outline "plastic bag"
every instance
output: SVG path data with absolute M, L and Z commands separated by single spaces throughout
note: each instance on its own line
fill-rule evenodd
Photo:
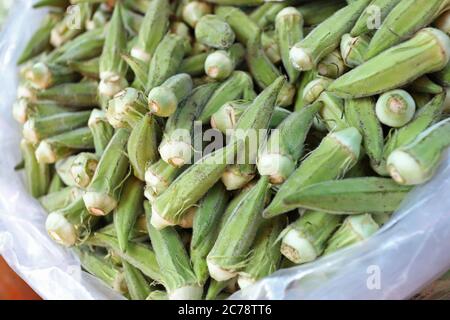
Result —
M 446 249 L 450 241 L 450 197 L 446 195 L 450 187 L 450 160 L 447 156 L 436 177 L 429 183 L 413 191 L 393 219 L 368 241 L 341 251 L 312 263 L 286 270 L 282 270 L 246 289 L 233 295 L 232 298 L 253 299 L 404 299 L 410 297 L 450 268 L 450 250 Z M 76 258 L 67 250 L 53 243 L 45 232 L 44 223 L 46 214 L 36 201 L 27 194 L 22 177 L 13 168 L 21 159 L 19 149 L 20 127 L 11 117 L 11 107 L 16 95 L 17 77 L 16 59 L 43 15 L 43 11 L 31 10 L 31 0 L 21 0 L 16 2 L 0 37 L 0 93 L 0 149 L 2 153 L 0 160 L 0 252 L 13 269 L 44 299 L 120 299 L 120 296 L 86 273 L 82 271 Z

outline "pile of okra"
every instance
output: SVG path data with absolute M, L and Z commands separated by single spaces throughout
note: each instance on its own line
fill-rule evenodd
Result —
M 311 262 L 372 237 L 399 207 L 413 187 L 428 182 L 437 171 L 450 140 L 450 99 L 446 99 L 450 84 L 450 0 L 289 0 L 274 2 L 256 0 L 40 0 L 34 7 L 46 7 L 47 13 L 19 58 L 20 82 L 12 116 L 22 125 L 23 135 L 20 145 L 28 189 L 48 213 L 45 229 L 54 241 L 75 251 L 83 268 L 129 299 L 221 299 L 279 270 Z

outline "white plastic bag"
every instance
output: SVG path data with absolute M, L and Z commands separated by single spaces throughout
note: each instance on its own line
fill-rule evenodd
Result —
M 306 265 L 280 271 L 235 295 L 231 298 L 258 299 L 404 299 L 410 297 L 450 268 L 450 198 L 448 194 L 450 187 L 450 160 L 447 156 L 435 180 L 415 190 L 392 220 L 368 241 Z M 0 252 L 13 269 L 44 299 L 121 299 L 118 295 L 82 270 L 73 254 L 50 241 L 44 229 L 45 213 L 38 203 L 27 194 L 22 177 L 12 169 L 21 159 L 19 152 L 20 128 L 11 116 L 11 107 L 16 95 L 17 75 L 15 61 L 41 18 L 42 11 L 31 10 L 31 0 L 21 0 L 16 2 L 0 37 L 0 144 L 1 155 L 0 160 Z

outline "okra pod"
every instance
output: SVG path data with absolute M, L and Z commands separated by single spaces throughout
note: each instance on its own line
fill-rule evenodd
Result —
M 211 14 L 212 12 L 212 8 L 211 4 L 203 2 L 197 1 L 190 1 L 185 5 L 183 6 L 182 13 L 182 19 L 194 29 L 197 23 L 204 15 Z
M 69 112 L 71 109 L 54 102 L 50 101 L 31 101 L 26 98 L 20 98 L 14 103 L 12 112 L 15 120 L 22 124 L 33 118 L 41 118 Z
M 283 2 L 268 2 L 254 9 L 249 15 L 250 19 L 256 23 L 260 28 L 264 28 L 274 23 L 276 19 L 277 14 L 282 10 L 290 5 L 296 1 L 285 1 Z
M 50 170 L 49 165 L 45 163 L 39 162 L 35 154 L 35 148 L 32 143 L 22 138 L 20 145 L 22 156 L 24 160 L 25 171 L 26 179 L 26 183 L 28 191 L 33 197 L 37 197 L 44 196 L 47 192 L 49 186 L 50 180 Z
M 445 33 L 450 36 L 450 10 L 447 10 L 438 17 L 433 23 L 435 27 L 439 29 Z
M 310 70 L 312 71 L 308 71 L 301 73 L 300 78 L 296 95 L 296 99 L 294 107 L 295 110 L 298 110 L 309 104 L 303 99 L 304 95 L 304 90 L 308 84 L 312 81 L 317 78 L 317 72 L 314 70 Z
M 69 157 L 58 160 L 55 164 L 55 169 L 56 173 L 62 180 L 67 186 L 77 186 L 77 184 L 71 172 L 71 168 L 73 163 L 76 156 L 75 155 L 73 156 L 69 156 Z
M 302 264 L 316 260 L 324 252 L 327 242 L 342 222 L 342 216 L 334 215 L 318 211 L 308 211 L 285 229 L 282 234 L 281 253 L 289 260 L 296 264 Z
M 62 84 L 45 90 L 39 91 L 36 94 L 36 99 L 41 100 L 52 101 L 60 104 L 65 106 L 76 107 L 93 107 L 98 106 L 99 102 L 97 98 L 97 93 L 98 83 L 94 81 L 86 81 L 86 82 Z
M 84 152 L 77 154 L 74 158 L 70 168 L 70 172 L 76 185 L 81 188 L 86 188 L 90 183 L 93 177 L 98 164 L 98 160 L 99 160 L 98 156 L 92 153 Z
M 148 297 L 151 292 L 150 287 L 141 271 L 137 268 L 130 264 L 126 261 L 122 261 L 122 265 L 124 270 L 124 275 L 126 284 L 130 295 L 132 300 L 144 300 Z
M 100 59 L 98 58 L 95 58 L 85 61 L 78 62 L 74 61 L 68 61 L 67 64 L 69 68 L 85 77 L 92 78 L 90 79 L 98 80 L 99 78 L 99 63 Z
M 328 90 L 333 93 L 342 97 L 349 98 L 355 98 L 371 96 L 377 94 L 382 93 L 388 90 L 400 87 L 411 82 L 425 74 L 434 72 L 443 69 L 449 61 L 450 45 L 450 40 L 448 36 L 439 30 L 431 28 L 425 28 L 419 32 L 411 39 L 387 50 L 345 74 L 336 80 L 329 86 Z
M 234 7 L 226 6 L 217 6 L 215 9 L 215 14 L 220 17 L 224 19 L 231 27 L 236 35 L 236 39 L 244 45 L 246 45 L 249 40 L 258 37 L 261 31 L 257 24 L 252 21 L 247 15 L 247 14 L 238 8 Z
M 162 194 L 183 170 L 182 168 L 174 167 L 161 159 L 156 162 L 148 167 L 145 172 L 145 179 L 147 187 L 145 193 L 147 200 L 153 201 L 158 195 Z
M 106 114 L 104 111 L 97 109 L 93 109 L 89 118 L 88 123 L 88 127 L 90 128 L 93 138 L 96 154 L 99 158 L 102 155 L 112 137 L 114 133 L 114 129 L 109 123 L 107 119 Z
M 33 8 L 40 8 L 50 6 L 50 7 L 63 8 L 67 7 L 70 3 L 70 0 L 38 0 L 40 1 L 36 1 L 33 5 Z
M 236 43 L 226 50 L 218 50 L 208 55 L 205 61 L 204 68 L 207 75 L 213 79 L 219 80 L 223 80 L 229 77 L 236 67 L 243 59 L 245 55 L 245 49 L 240 43 Z
M 408 123 L 414 116 L 416 110 L 416 106 L 415 101 L 411 95 L 407 91 L 400 89 L 396 89 L 398 90 L 389 91 L 380 96 L 376 104 L 376 115 L 380 122 L 391 127 L 401 127 Z
M 36 63 L 26 75 L 26 79 L 34 88 L 42 90 L 61 84 L 71 82 L 78 80 L 79 76 L 75 73 L 68 67 L 54 64 L 48 64 L 41 62 Z
M 283 202 L 292 207 L 316 210 L 336 214 L 358 214 L 367 212 L 372 213 L 391 213 L 398 209 L 399 206 L 411 189 L 410 187 L 400 185 L 391 179 L 386 178 L 368 177 L 321 182 L 298 189 L 286 197 Z
M 134 128 L 136 125 L 148 111 L 148 101 L 143 93 L 133 88 L 129 87 L 118 94 L 111 100 L 109 101 L 106 113 L 107 121 L 115 128 Z
M 60 191 L 65 187 L 65 185 L 64 183 L 57 174 L 53 173 L 53 174 L 50 180 L 49 186 L 47 191 L 47 195 L 53 193 Z
M 432 94 L 434 95 L 442 93 L 444 89 L 439 85 L 435 83 L 429 78 L 426 76 L 422 76 L 411 83 L 408 88 L 411 91 L 415 93 L 423 93 Z
M 310 104 L 316 101 L 323 92 L 327 90 L 328 86 L 332 83 L 332 79 L 324 77 L 317 77 L 317 78 L 313 80 L 306 85 L 303 90 L 303 100 L 306 104 Z
M 319 146 L 310 154 L 281 186 L 271 204 L 265 210 L 263 214 L 266 218 L 272 217 L 289 211 L 297 207 L 288 205 L 284 202 L 290 195 L 300 188 L 320 182 L 335 179 L 343 176 L 348 170 L 352 168 L 359 158 L 360 148 L 362 137 L 356 128 L 351 127 L 343 130 L 331 133 L 324 138 Z
M 365 62 L 365 56 L 369 45 L 370 39 L 368 36 L 364 35 L 353 37 L 349 34 L 344 34 L 342 38 L 340 45 L 340 50 L 342 58 L 346 66 L 353 68 L 359 66 Z
M 346 2 L 341 0 L 316 0 L 311 2 L 301 3 L 296 9 L 302 14 L 304 21 L 305 25 L 311 27 L 316 26 L 323 22 L 331 16 L 336 12 L 341 9 L 346 5 Z
M 229 24 L 223 19 L 219 16 L 212 14 L 208 14 L 201 17 L 198 21 L 195 27 L 195 34 L 196 40 L 205 45 L 212 48 L 221 49 L 227 49 L 234 43 L 235 39 L 235 34 L 233 30 Z
M 206 60 L 209 55 L 210 54 L 206 52 L 202 52 L 185 58 L 182 62 L 179 68 L 178 72 L 181 73 L 186 73 L 192 76 L 199 76 L 204 75 L 205 69 L 204 65 Z
M 335 50 L 323 58 L 319 63 L 317 67 L 318 72 L 321 76 L 330 78 L 335 79 L 342 75 L 346 70 L 346 66 L 345 66 L 343 58 L 340 53 L 339 50 Z
M 117 207 L 119 198 L 120 190 L 125 178 L 129 171 L 129 161 L 126 152 L 126 147 L 130 134 L 127 129 L 118 129 L 107 146 L 101 158 L 94 176 L 83 197 L 87 209 L 92 215 L 103 216 L 108 214 Z
M 326 92 L 321 93 L 315 103 L 320 103 L 322 106 L 314 122 L 314 126 L 324 126 L 329 132 L 338 131 L 348 128 L 349 124 L 344 113 L 344 100 L 333 95 L 325 91 Z
M 61 46 L 67 42 L 71 40 L 80 34 L 84 31 L 86 21 L 90 18 L 92 12 L 92 8 L 91 4 L 87 3 L 83 3 L 72 7 L 68 7 L 70 8 L 67 15 L 53 27 L 50 37 L 50 43 L 56 48 Z

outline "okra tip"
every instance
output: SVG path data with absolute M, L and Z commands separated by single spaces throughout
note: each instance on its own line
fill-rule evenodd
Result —
M 59 244 L 64 245 L 62 246 L 69 247 L 75 245 L 78 238 L 77 232 L 75 228 L 63 215 L 58 212 L 52 212 L 47 217 L 45 225 L 47 232 L 52 239 Z

